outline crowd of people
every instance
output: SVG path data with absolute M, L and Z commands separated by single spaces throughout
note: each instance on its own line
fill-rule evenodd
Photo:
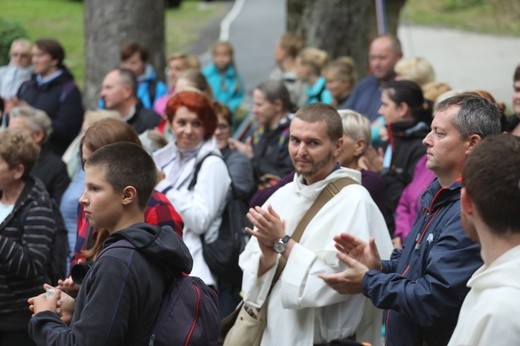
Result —
M 267 318 L 260 345 L 380 345 L 383 339 L 387 345 L 463 345 L 514 344 L 520 341 L 520 325 L 513 318 L 520 309 L 514 298 L 519 289 L 516 254 L 520 249 L 520 64 L 513 73 L 512 115 L 506 117 L 506 106 L 484 90 L 456 90 L 435 79 L 434 67 L 423 57 L 404 58 L 399 40 L 391 34 L 380 35 L 371 42 L 368 55 L 369 75 L 359 80 L 354 59 L 345 55 L 331 60 L 325 50 L 305 46 L 299 36 L 285 32 L 275 44 L 275 70 L 253 89 L 251 109 L 244 110 L 245 85 L 230 42 L 216 41 L 211 49 L 213 61 L 204 67 L 194 54 L 174 53 L 167 58 L 166 81 L 160 81 L 144 44 L 130 43 L 120 47 L 120 64 L 106 73 L 100 86 L 98 110 L 84 110 L 81 92 L 65 63 L 65 50 L 57 39 L 13 40 L 9 64 L 0 70 L 0 345 L 139 344 L 145 342 L 164 293 L 177 275 L 196 275 L 218 293 L 221 318 L 231 313 L 242 300 L 253 319 L 263 308 Z M 238 261 L 243 274 L 242 282 L 232 282 L 213 273 L 202 249 L 217 239 L 230 198 L 238 198 L 249 210 L 243 236 L 250 238 Z M 58 281 L 49 276 L 57 250 L 66 252 L 69 260 Z M 56 248 L 56 233 L 66 226 L 69 247 Z M 131 242 L 135 248 L 104 248 L 122 238 Z

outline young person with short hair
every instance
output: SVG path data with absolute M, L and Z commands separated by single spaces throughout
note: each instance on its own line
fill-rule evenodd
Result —
M 94 227 L 107 229 L 110 235 L 105 242 L 105 247 L 121 239 L 126 239 L 136 248 L 112 247 L 101 253 L 88 273 L 78 294 L 75 310 L 70 326 L 61 321 L 56 306 L 61 294 L 60 289 L 49 295 L 43 294 L 29 299 L 29 308 L 34 314 L 30 321 L 29 332 L 32 339 L 44 344 L 71 345 L 79 342 L 86 345 L 134 344 L 145 340 L 159 311 L 163 295 L 172 282 L 175 276 L 190 272 L 193 262 L 188 250 L 180 238 L 169 227 L 157 228 L 144 223 L 144 210 L 156 184 L 157 176 L 154 162 L 144 149 L 133 143 L 114 143 L 100 148 L 91 155 L 85 164 L 85 191 L 79 200 Z

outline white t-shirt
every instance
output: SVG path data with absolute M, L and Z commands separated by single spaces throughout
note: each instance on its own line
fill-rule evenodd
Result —
M 11 213 L 14 207 L 14 204 L 4 204 L 0 202 L 0 222 L 3 222 L 7 216 Z

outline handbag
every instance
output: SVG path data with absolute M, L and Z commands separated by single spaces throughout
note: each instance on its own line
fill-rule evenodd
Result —
M 282 256 L 279 260 L 275 275 L 272 282 L 263 307 L 258 309 L 247 306 L 243 300 L 235 310 L 221 322 L 221 334 L 219 340 L 219 345 L 230 346 L 241 346 L 245 345 L 252 346 L 259 346 L 267 323 L 267 304 L 268 298 L 275 284 L 279 278 L 286 264 L 286 260 Z M 301 219 L 292 235 L 292 239 L 296 242 L 300 240 L 303 233 L 308 224 L 321 208 L 344 187 L 357 182 L 350 178 L 340 178 L 326 186 Z

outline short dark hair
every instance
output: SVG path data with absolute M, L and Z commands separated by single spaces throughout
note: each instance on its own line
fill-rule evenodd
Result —
M 343 135 L 343 128 L 342 121 L 341 117 L 335 108 L 330 105 L 323 103 L 314 103 L 302 107 L 295 113 L 294 117 L 306 122 L 314 123 L 320 121 L 324 122 L 327 126 L 327 133 L 331 141 L 335 142 L 340 139 Z
M 65 52 L 63 47 L 57 40 L 49 38 L 42 38 L 35 41 L 34 46 L 51 56 L 53 60 L 58 60 L 58 67 L 63 67 L 63 61 L 65 57 Z
M 103 166 L 105 169 L 105 178 L 114 189 L 118 193 L 128 186 L 133 186 L 137 192 L 137 199 L 139 208 L 143 210 L 145 209 L 151 196 L 157 182 L 157 175 L 155 163 L 148 153 L 140 146 L 136 144 L 127 142 L 120 142 L 106 145 L 95 151 L 86 162 L 85 167 L 94 166 Z
M 120 51 L 120 57 L 121 61 L 124 61 L 130 58 L 136 53 L 138 53 L 140 58 L 143 62 L 147 62 L 149 54 L 147 49 L 139 44 L 134 42 L 135 43 L 130 43 L 123 46 L 122 47 Z
M 484 222 L 496 233 L 504 233 L 510 232 L 520 233 L 520 168 L 520 138 L 507 134 L 503 134 L 495 136 L 491 136 L 481 141 L 471 152 L 465 162 L 463 173 L 463 185 L 477 207 Z
M 466 94 L 461 94 L 449 98 L 439 103 L 435 108 L 434 112 L 444 111 L 453 106 L 459 107 L 457 114 L 452 118 L 452 123 L 459 133 L 461 138 L 465 139 L 474 134 L 478 134 L 482 138 L 491 135 L 495 135 L 501 133 L 501 113 L 497 106 L 483 97 Z

